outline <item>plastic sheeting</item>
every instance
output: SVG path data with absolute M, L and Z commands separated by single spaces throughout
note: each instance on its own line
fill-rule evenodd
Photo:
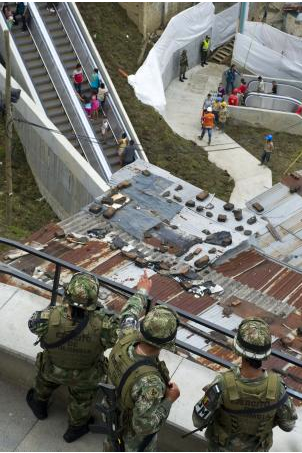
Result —
M 144 103 L 152 106 L 161 113 L 164 111 L 166 103 L 165 90 L 173 78 L 177 77 L 179 70 L 179 58 L 181 50 L 186 49 L 188 56 L 189 68 L 197 65 L 200 61 L 200 43 L 203 37 L 207 34 L 212 35 L 214 42 L 212 42 L 211 48 L 215 48 L 227 41 L 235 34 L 236 22 L 239 12 L 239 4 L 235 5 L 223 12 L 215 16 L 214 13 L 214 5 L 210 2 L 202 2 L 180 13 L 171 19 L 169 23 L 161 37 L 150 51 L 145 61 L 135 74 L 128 77 L 129 84 L 134 88 L 137 98 Z M 214 34 L 211 31 L 213 26 Z
M 213 50 L 230 40 L 234 36 L 236 31 L 237 19 L 239 16 L 240 3 L 236 3 L 236 4 L 229 8 L 214 16 L 214 21 L 212 31 L 211 50 Z
M 256 39 L 257 28 L 253 38 L 247 35 L 237 34 L 236 37 L 233 54 L 233 61 L 237 63 L 240 66 L 256 74 L 273 78 L 290 79 L 302 79 L 302 64 L 292 58 L 289 58 L 282 54 L 282 46 L 274 45 L 275 48 L 279 48 L 279 52 L 259 42 L 260 38 Z

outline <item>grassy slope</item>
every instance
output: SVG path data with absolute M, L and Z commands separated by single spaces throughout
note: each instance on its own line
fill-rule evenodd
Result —
M 302 136 L 296 136 L 281 132 L 276 132 L 265 129 L 242 126 L 239 127 L 231 123 L 226 125 L 226 133 L 232 137 L 236 141 L 252 154 L 259 159 L 262 153 L 265 141 L 264 138 L 266 134 L 271 133 L 273 136 L 274 146 L 274 150 L 268 167 L 272 170 L 273 179 L 273 183 L 276 183 L 280 181 L 284 175 L 284 173 L 293 161 L 302 151 Z M 297 162 L 290 170 L 291 171 L 297 170 L 302 168 L 302 155 Z M 262 170 L 260 167 L 259 172 Z
M 23 239 L 30 235 L 33 231 L 37 230 L 48 223 L 53 220 L 58 220 L 46 201 L 37 201 L 41 196 L 25 157 L 21 143 L 15 135 L 13 142 L 12 166 L 13 174 L 13 214 L 11 227 L 6 225 L 5 182 L 5 154 L 4 143 L 5 131 L 3 121 L 0 120 L 0 219 L 0 235 L 12 239 Z
M 208 161 L 206 153 L 200 153 L 200 149 L 193 142 L 185 140 L 173 132 L 163 119 L 154 109 L 143 104 L 137 100 L 132 89 L 128 84 L 126 79 L 119 74 L 118 69 L 121 68 L 129 74 L 135 73 L 137 69 L 137 61 L 142 45 L 142 37 L 135 26 L 128 18 L 125 11 L 116 3 L 105 2 L 101 3 L 85 3 L 77 3 L 92 37 L 96 34 L 95 42 L 136 131 L 150 161 L 195 185 L 213 192 L 224 200 L 228 200 L 233 188 L 233 180 L 224 172 Z M 129 35 L 128 40 L 125 35 Z

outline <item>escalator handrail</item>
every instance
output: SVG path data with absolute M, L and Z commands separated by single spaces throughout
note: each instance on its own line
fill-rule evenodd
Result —
M 81 64 L 83 73 L 84 73 L 89 84 L 90 86 L 90 82 L 89 77 L 85 68 L 85 64 L 83 64 L 83 62 L 79 57 L 75 47 L 74 47 L 72 39 L 71 40 L 70 35 L 64 23 L 61 18 L 60 13 L 60 9 L 59 10 L 56 6 L 55 8 L 57 13 L 58 20 L 59 18 L 60 23 L 64 30 L 69 40 L 69 42 L 72 47 L 77 59 Z M 116 144 L 118 144 L 118 140 L 111 126 L 109 121 L 108 121 L 110 129 L 115 140 Z M 60 8 L 62 8 L 64 4 L 63 2 L 62 2 L 59 7 Z
M 130 132 L 129 127 L 127 127 L 126 123 L 122 117 L 124 115 L 119 112 L 118 103 L 123 112 L 124 108 L 119 99 L 117 99 L 117 103 L 114 101 L 115 95 L 118 97 L 114 85 L 113 85 L 109 75 L 106 70 L 105 66 L 90 36 L 86 26 L 82 19 L 79 11 L 75 2 L 63 2 L 64 5 L 69 12 L 71 18 L 80 36 L 84 36 L 83 35 L 74 14 L 78 16 L 79 20 L 81 20 L 83 28 L 87 31 L 87 35 L 91 42 L 91 45 L 94 51 L 101 63 L 104 69 L 99 67 L 101 66 L 94 61 L 96 61 L 85 39 L 83 39 L 83 43 L 87 52 L 93 64 L 93 67 L 97 67 L 99 69 L 103 79 L 105 79 L 108 90 L 108 99 L 112 108 L 112 110 L 122 127 L 129 137 L 135 138 L 136 146 L 140 149 L 139 153 L 139 157 L 146 161 L 149 161 L 145 153 L 141 144 L 140 144 L 132 125 L 129 126 L 133 129 L 133 133 Z M 126 111 L 125 113 L 126 118 L 128 118 Z
M 276 94 L 265 93 L 261 92 L 249 92 L 247 96 L 246 95 L 246 100 L 247 100 L 249 96 L 254 96 L 271 99 L 278 100 L 283 100 L 292 102 L 298 105 L 298 106 L 301 105 L 301 102 L 294 98 L 289 97 Z
M 68 94 L 71 102 L 74 106 L 76 112 L 81 121 L 81 122 L 85 129 L 88 137 L 95 137 L 95 142 L 91 140 L 91 146 L 94 150 L 95 156 L 100 164 L 106 178 L 109 181 L 112 174 L 111 170 L 104 156 L 102 149 L 97 140 L 86 115 L 81 105 L 79 100 L 75 94 L 74 89 L 68 77 L 55 48 L 51 40 L 42 18 L 34 2 L 29 2 L 28 5 L 40 32 L 41 36 L 45 43 L 53 60 L 55 61 L 56 67 L 61 78 L 63 87 Z
M 24 78 L 26 83 L 29 90 L 29 94 L 37 105 L 45 111 L 39 97 L 31 79 L 25 66 L 24 62 L 17 46 L 14 39 L 13 33 L 10 32 L 10 45 L 12 53 L 16 59 L 16 62 Z M 0 29 L 5 30 L 9 30 L 6 23 L 2 9 L 4 3 L 0 3 Z

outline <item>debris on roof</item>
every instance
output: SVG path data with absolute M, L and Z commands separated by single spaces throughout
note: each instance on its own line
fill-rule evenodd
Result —
M 302 356 L 302 338 L 300 334 L 302 307 L 302 273 L 289 267 L 286 262 L 285 249 L 291 250 L 295 257 L 300 246 L 302 266 L 302 198 L 298 191 L 290 192 L 292 180 L 277 185 L 247 204 L 247 209 L 238 209 L 230 203 L 226 203 L 194 186 L 149 163 L 139 160 L 113 174 L 110 191 L 95 200 L 76 214 L 56 225 L 51 225 L 37 232 L 30 240 L 40 245 L 46 252 L 132 288 L 136 287 L 138 281 L 145 268 L 153 283 L 151 294 L 154 300 L 159 300 L 233 330 L 237 328 L 241 320 L 247 316 L 260 316 L 270 323 L 276 347 L 296 356 Z M 218 335 L 196 323 L 183 319 L 184 326 L 179 329 L 178 338 L 190 344 L 232 361 L 238 360 L 230 350 L 230 339 L 219 337 L 219 344 L 210 340 Z M 14 256 L 9 254 L 6 263 L 51 284 L 54 277 L 54 265 L 34 256 Z M 126 301 L 125 296 L 102 288 L 99 303 L 119 311 Z M 271 358 L 267 363 L 268 367 L 277 366 L 284 373 L 288 364 Z M 68 270 L 62 270 L 60 285 L 69 281 L 71 275 Z M 197 357 L 192 358 L 218 371 L 219 367 Z M 268 229 L 268 222 L 280 237 L 280 242 L 276 240 Z M 272 256 L 281 257 L 281 263 L 266 256 L 269 251 Z M 110 208 L 114 209 L 113 216 L 103 215 Z M 300 385 L 294 378 L 288 377 L 291 381 L 291 386 Z M 289 254 L 288 260 L 292 265 L 294 257 Z M 292 367 L 291 374 L 296 374 L 296 367 Z

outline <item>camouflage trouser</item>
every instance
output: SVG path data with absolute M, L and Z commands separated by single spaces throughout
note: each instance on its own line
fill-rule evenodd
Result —
M 128 452 L 142 451 L 149 452 L 156 452 L 157 450 L 157 434 L 154 435 L 154 436 L 148 445 L 144 450 L 141 450 L 141 447 L 140 447 L 143 442 L 145 438 L 144 436 L 136 436 L 134 437 L 126 434 L 123 436 L 125 451 Z M 106 452 L 111 452 L 116 451 L 108 438 L 104 443 L 103 446 L 103 451 Z
M 42 401 L 48 401 L 53 391 L 61 385 L 67 386 L 69 394 L 68 405 L 68 411 L 69 425 L 76 426 L 86 425 L 90 417 L 93 400 L 97 391 L 97 383 L 102 380 L 102 368 L 98 365 L 91 369 L 79 370 L 68 370 L 57 367 L 48 360 L 45 353 L 39 353 L 36 362 L 37 374 L 34 387 L 37 398 Z
M 187 67 L 186 65 L 180 65 L 180 72 L 179 76 L 181 77 L 184 76 L 186 71 Z

